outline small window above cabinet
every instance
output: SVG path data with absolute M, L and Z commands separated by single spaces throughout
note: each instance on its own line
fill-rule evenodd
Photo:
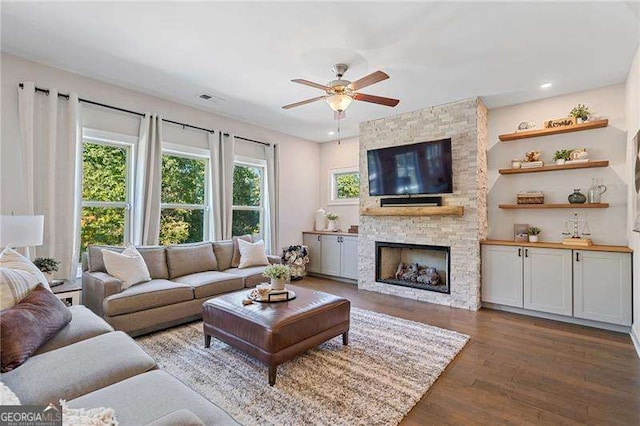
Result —
M 357 166 L 352 167 L 331 169 L 329 175 L 328 205 L 349 205 L 358 204 L 359 200 L 360 184 L 360 173 Z

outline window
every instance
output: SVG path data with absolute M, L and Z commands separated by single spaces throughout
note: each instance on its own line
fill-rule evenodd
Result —
M 85 252 L 89 244 L 104 245 L 121 245 L 131 240 L 131 210 L 132 188 L 133 151 L 136 138 L 85 129 L 83 132 L 82 191 L 81 238 L 81 252 Z
M 207 157 L 190 153 L 168 150 L 163 152 L 162 161 L 161 217 L 160 232 L 160 244 L 165 245 L 183 243 L 197 242 L 205 240 L 209 234 L 207 213 L 209 204 L 208 195 L 208 186 L 209 166 Z
M 336 169 L 331 170 L 330 177 L 330 196 L 328 204 L 357 204 L 358 202 L 360 189 L 360 177 L 358 169 L 355 166 L 350 168 Z
M 233 204 L 232 235 L 236 236 L 248 234 L 259 234 L 264 239 L 264 180 L 265 166 L 264 161 L 247 159 L 243 160 L 237 160 L 234 168 L 233 191 Z

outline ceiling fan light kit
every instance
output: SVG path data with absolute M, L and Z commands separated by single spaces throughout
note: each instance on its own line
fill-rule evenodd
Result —
M 346 110 L 352 102 L 353 98 L 351 96 L 343 94 L 334 94 L 336 95 L 329 96 L 325 98 L 331 109 L 336 112 L 342 112 Z

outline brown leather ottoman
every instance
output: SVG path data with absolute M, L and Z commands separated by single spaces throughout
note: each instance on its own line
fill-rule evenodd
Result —
M 296 292 L 297 298 L 288 302 L 241 304 L 248 293 L 248 289 L 226 294 L 211 299 L 203 303 L 203 312 L 205 347 L 209 347 L 212 336 L 246 353 L 267 364 L 269 368 L 269 384 L 274 386 L 278 365 L 342 333 L 344 346 L 348 344 L 348 334 L 350 323 L 350 302 L 343 298 L 326 293 L 289 285 L 288 288 Z

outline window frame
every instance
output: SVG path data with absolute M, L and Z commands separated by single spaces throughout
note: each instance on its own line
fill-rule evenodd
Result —
M 336 177 L 340 175 L 344 175 L 357 173 L 360 179 L 360 171 L 358 166 L 349 166 L 351 167 L 335 168 L 329 169 L 328 198 L 327 205 L 354 205 L 359 204 L 359 197 L 349 198 L 337 198 L 337 182 Z
M 265 234 L 265 216 L 266 212 L 265 207 L 265 196 L 267 193 L 266 182 L 267 164 L 266 160 L 262 159 L 236 155 L 234 158 L 234 169 L 236 165 L 247 167 L 251 167 L 260 169 L 260 204 L 257 206 L 245 206 L 232 204 L 232 216 L 234 211 L 259 211 L 259 216 L 260 238 L 266 241 L 267 237 Z

